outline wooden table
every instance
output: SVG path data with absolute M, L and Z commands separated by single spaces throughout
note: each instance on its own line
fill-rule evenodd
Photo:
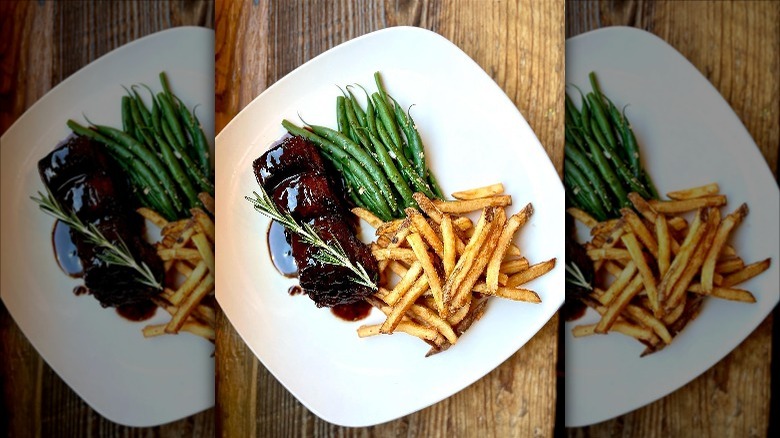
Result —
M 380 28 L 399 25 L 414 25 L 438 32 L 456 44 L 476 61 L 498 84 L 516 104 L 538 136 L 559 172 L 562 168 L 564 43 L 563 3 L 525 0 L 519 2 L 354 0 L 269 2 L 261 0 L 256 4 L 251 0 L 231 2 L 218 0 L 216 4 L 216 127 L 217 133 L 245 106 L 271 84 L 316 55 L 342 42 Z M 298 402 L 258 361 L 222 314 L 218 319 L 216 358 L 217 386 L 217 431 L 222 436 L 499 436 L 553 436 L 556 393 L 557 317 L 550 321 L 530 342 L 503 364 L 478 382 L 450 398 L 424 410 L 388 423 L 364 429 L 340 428 L 317 418 Z
M 213 26 L 213 1 L 183 2 L 154 2 L 138 1 L 104 2 L 1 1 L 0 9 L 0 133 L 5 132 L 21 114 L 53 87 L 82 67 L 108 52 L 132 40 L 169 27 L 188 25 Z M 124 427 L 104 419 L 79 398 L 50 368 L 27 340 L 4 306 L 0 305 L 0 386 L 2 393 L 0 404 L 0 436 L 14 437 L 55 436 L 115 436 L 214 437 L 214 409 L 162 426 L 146 429 Z
M 780 29 L 776 21 L 780 15 L 780 3 L 757 1 L 734 2 L 624 1 L 595 2 L 591 1 L 566 1 L 566 38 L 600 27 L 616 25 L 635 26 L 656 34 L 674 47 L 696 66 L 719 91 L 735 111 L 756 142 L 773 173 L 778 176 L 778 145 L 780 141 L 779 108 L 780 70 Z M 589 427 L 568 429 L 566 434 L 571 437 L 633 436 L 652 437 L 683 436 L 766 436 L 770 418 L 770 370 L 778 366 L 776 359 L 772 365 L 772 318 L 771 314 L 738 348 L 701 376 L 667 397 L 631 413 Z M 778 417 L 775 399 L 772 417 Z

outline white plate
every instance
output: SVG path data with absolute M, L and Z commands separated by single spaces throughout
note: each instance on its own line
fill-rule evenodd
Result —
M 152 426 L 176 420 L 214 406 L 214 381 L 213 344 L 188 334 L 144 339 L 140 329 L 149 322 L 162 322 L 170 318 L 160 312 L 150 321 L 135 323 L 123 319 L 111 309 L 103 309 L 94 298 L 75 295 L 71 291 L 81 282 L 65 276 L 58 267 L 54 258 L 51 241 L 53 219 L 40 211 L 30 197 L 43 188 L 36 163 L 70 133 L 65 123 L 69 117 L 83 122 L 83 113 L 96 123 L 121 126 L 120 100 L 125 91 L 121 86 L 144 82 L 156 91 L 160 90 L 158 73 L 165 70 L 172 88 L 188 106 L 202 105 L 197 112 L 208 138 L 213 138 L 214 78 L 213 31 L 201 28 L 178 28 L 150 35 L 117 49 L 86 66 L 58 85 L 32 106 L 2 137 L 2 299 L 14 319 L 28 339 L 57 374 L 98 413 L 115 422 L 131 426 Z
M 640 343 L 619 334 L 573 339 L 571 330 L 576 324 L 598 321 L 593 311 L 576 322 L 566 324 L 565 347 L 565 423 L 567 427 L 583 426 L 603 421 L 633 410 L 673 392 L 711 367 L 744 340 L 771 311 L 778 301 L 779 198 L 777 185 L 756 145 L 738 118 L 717 91 L 684 57 L 656 36 L 638 29 L 618 27 L 599 30 L 569 39 L 566 45 L 566 82 L 589 91 L 588 72 L 596 71 L 602 90 L 620 107 L 630 103 L 627 111 L 640 145 L 645 165 L 661 193 L 716 181 L 728 198 L 727 212 L 731 212 L 745 201 L 751 210 L 733 237 L 734 246 L 748 263 L 772 257 L 769 271 L 739 286 L 753 292 L 758 300 L 754 305 L 713 299 L 706 301 L 699 316 L 665 350 L 642 358 L 638 357 L 644 348 Z M 574 89 L 570 94 L 579 107 L 579 96 Z
M 426 344 L 402 334 L 361 339 L 355 334 L 358 325 L 383 321 L 376 311 L 363 321 L 351 324 L 337 319 L 326 309 L 319 309 L 306 297 L 286 294 L 295 281 L 281 277 L 271 264 L 265 237 L 269 222 L 243 198 L 258 187 L 250 164 L 285 132 L 280 124 L 282 118 L 298 121 L 297 113 L 310 122 L 335 127 L 335 99 L 339 92 L 337 85 L 359 83 L 374 91 L 373 73 L 380 70 L 389 93 L 406 105 L 414 103 L 413 113 L 428 153 L 429 164 L 446 192 L 502 181 L 513 198 L 512 213 L 532 201 L 536 213 L 519 234 L 518 242 L 529 261 L 538 262 L 555 257 L 563 261 L 563 190 L 559 179 L 543 148 L 515 106 L 485 72 L 456 46 L 435 33 L 418 28 L 400 27 L 374 32 L 341 45 L 313 59 L 274 84 L 247 106 L 216 138 L 220 153 L 217 158 L 218 271 L 217 300 L 243 339 L 274 376 L 309 409 L 326 421 L 347 426 L 366 426 L 389 421 L 442 400 L 481 378 L 523 346 L 550 318 L 563 302 L 563 270 L 561 266 L 529 285 L 543 298 L 541 306 L 493 299 L 485 316 L 448 351 L 425 359 Z

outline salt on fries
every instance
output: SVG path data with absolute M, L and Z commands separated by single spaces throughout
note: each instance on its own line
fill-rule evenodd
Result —
M 514 236 L 533 214 L 531 203 L 507 219 L 504 207 L 511 205 L 511 197 L 505 194 L 502 183 L 454 193 L 452 201 L 431 200 L 420 192 L 413 195 L 421 210 L 410 208 L 405 210 L 406 218 L 383 222 L 365 209 L 353 208 L 353 213 L 376 229 L 377 240 L 372 244 L 372 252 L 380 264 L 380 288 L 368 301 L 387 316 L 382 324 L 360 326 L 357 333 L 361 337 L 403 332 L 422 339 L 432 347 L 427 355 L 435 354 L 449 348 L 484 313 L 489 296 L 540 304 L 541 299 L 534 291 L 519 287 L 550 271 L 555 265 L 555 259 L 532 265 L 521 255 L 518 247 L 511 242 Z M 475 225 L 466 215 L 478 210 L 481 216 Z
M 215 337 L 215 311 L 213 302 L 204 299 L 214 294 L 215 264 L 214 252 L 215 228 L 212 218 L 204 210 L 197 208 L 191 209 L 191 218 L 170 222 L 152 210 L 145 208 L 139 208 L 138 213 L 161 229 L 162 240 L 157 244 L 157 253 L 164 262 L 165 274 L 164 291 L 152 301 L 172 316 L 168 323 L 148 325 L 142 330 L 145 337 L 152 337 L 167 334 L 176 334 L 183 330 L 213 341 Z M 199 197 L 209 213 L 214 214 L 214 202 L 212 196 L 202 192 Z
M 591 229 L 592 240 L 585 245 L 588 256 L 593 260 L 597 278 L 614 278 L 606 290 L 597 287 L 582 301 L 601 315 L 599 323 L 574 327 L 573 333 L 576 337 L 618 332 L 634 338 L 646 345 L 643 356 L 664 348 L 690 322 L 697 316 L 703 299 L 708 296 L 727 300 L 751 303 L 757 301 L 751 292 L 732 287 L 759 274 L 770 267 L 770 258 L 747 265 L 727 243 L 729 237 L 749 211 L 744 204 L 723 218 L 719 207 L 726 206 L 726 196 L 719 193 L 719 186 L 715 183 L 668 193 L 669 201 L 644 200 L 637 193 L 630 193 L 629 198 L 638 213 L 628 207 L 621 210 L 622 218 L 599 223 L 584 211 L 574 208 L 566 210 L 570 215 Z M 694 216 L 690 225 L 684 215 L 692 212 Z

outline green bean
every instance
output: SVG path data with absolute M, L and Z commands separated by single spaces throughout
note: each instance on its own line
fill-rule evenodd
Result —
M 610 145 L 606 143 L 604 139 L 597 136 L 596 139 L 596 143 L 600 145 L 604 151 L 607 158 L 614 163 L 614 167 L 618 174 L 632 191 L 639 193 L 643 198 L 648 199 L 651 195 L 642 184 L 630 171 L 622 159 Z M 595 126 L 594 129 L 598 129 Z
M 371 152 L 372 150 L 372 146 L 370 141 L 364 132 L 354 128 L 362 126 L 354 110 L 354 106 L 350 97 L 345 99 L 346 112 L 350 134 L 349 138 L 353 139 L 354 143 L 361 145 Z
M 144 103 L 139 93 L 135 90 L 135 86 L 132 86 L 131 89 L 134 95 L 135 99 L 137 103 L 138 109 L 143 119 L 146 126 L 152 126 L 151 114 L 149 110 Z M 152 97 L 152 101 L 154 101 L 154 93 L 149 88 L 144 85 L 150 93 Z
M 380 139 L 388 149 L 388 153 L 398 164 L 398 168 L 409 185 L 414 187 L 415 190 L 423 193 L 430 198 L 434 198 L 435 194 L 427 182 L 419 175 L 406 158 L 404 154 L 392 147 L 392 141 L 382 124 L 378 122 L 377 127 Z
M 356 143 L 351 140 L 337 131 L 323 126 L 315 125 L 308 125 L 314 133 L 330 141 L 335 144 L 358 161 L 371 175 L 374 179 L 382 194 L 386 199 L 391 212 L 400 211 L 387 179 L 382 171 L 372 157 Z M 347 111 L 349 116 L 349 107 Z
M 606 117 L 606 113 L 603 106 L 603 102 L 600 97 L 593 93 L 588 93 L 587 98 L 593 110 L 594 119 L 597 123 L 597 125 L 610 147 L 616 150 L 617 144 L 612 129 Z M 591 128 L 595 134 L 597 130 L 592 124 Z
M 372 98 L 374 105 L 380 120 L 384 126 L 390 137 L 394 146 L 397 151 L 403 151 L 403 142 L 397 127 L 394 116 L 392 116 L 389 108 L 386 102 L 379 93 L 373 93 Z
M 162 118 L 161 109 L 156 99 L 153 98 L 151 119 L 152 121 L 151 125 L 157 133 L 162 132 L 162 127 L 161 122 Z
M 201 171 L 207 178 L 211 178 L 210 147 L 206 139 L 199 121 L 176 96 L 175 97 L 179 111 L 180 118 L 184 121 L 184 125 L 191 140 L 194 147 L 195 157 L 190 157 L 199 162 Z
M 359 182 L 363 184 L 368 193 L 377 204 L 377 211 L 372 212 L 379 213 L 386 217 L 394 217 L 391 209 L 388 204 L 388 200 L 382 195 L 382 192 L 364 167 L 355 158 L 333 142 L 315 133 L 299 127 L 286 119 L 282 121 L 283 127 L 292 134 L 303 137 L 313 142 L 332 156 L 355 176 Z
M 424 178 L 426 177 L 427 170 L 425 166 L 425 153 L 421 138 L 418 131 L 416 130 L 410 117 L 404 111 L 397 102 L 393 100 L 393 103 L 396 119 L 399 125 L 405 134 L 411 154 L 412 160 L 419 175 Z
M 358 124 L 362 127 L 367 127 L 366 117 L 365 113 L 359 104 L 355 95 L 351 91 L 349 86 L 346 87 L 349 97 L 349 101 L 353 109 L 353 111 L 357 119 Z
M 378 159 L 379 163 L 401 197 L 404 201 L 405 207 L 416 207 L 416 201 L 414 200 L 412 191 L 404 178 L 399 172 L 381 140 L 369 132 L 368 135 L 374 146 Z
M 634 175 L 639 176 L 642 171 L 638 146 L 629 122 L 627 118 L 623 115 L 624 124 L 620 127 L 625 137 L 625 147 Z
M 618 210 L 613 207 L 613 202 L 609 194 L 605 183 L 596 168 L 594 168 L 587 156 L 577 147 L 572 144 L 567 142 L 564 150 L 566 158 L 571 160 L 586 176 L 591 183 L 593 188 L 605 210 L 609 213 L 613 213 Z M 568 167 L 564 167 L 565 172 L 569 171 Z
M 567 172 L 573 180 L 574 182 L 578 184 L 584 195 L 587 199 L 592 209 L 590 212 L 596 216 L 599 221 L 606 219 L 607 214 L 598 198 L 598 195 L 590 184 L 584 173 L 578 168 L 573 161 L 565 157 L 564 164 Z
M 86 136 L 98 141 L 106 146 L 109 152 L 119 161 L 123 161 L 133 168 L 151 189 L 159 192 L 164 207 L 170 211 L 174 210 L 170 196 L 163 188 L 160 182 L 155 175 L 147 165 L 133 153 L 115 141 L 104 135 L 94 130 L 82 126 L 72 120 L 68 120 L 67 125 L 72 131 L 80 135 Z
M 140 142 L 144 143 L 148 146 L 153 148 L 155 144 L 154 140 L 149 134 L 147 129 L 143 129 L 149 127 L 145 123 L 141 114 L 138 108 L 138 104 L 135 99 L 130 99 L 130 110 L 132 117 L 133 122 L 137 130 L 136 139 Z
M 566 114 L 570 115 L 571 119 L 575 126 L 581 126 L 581 117 L 579 112 L 568 94 L 569 93 L 565 93 L 565 110 Z
M 611 190 L 617 198 L 620 206 L 625 206 L 630 207 L 631 205 L 627 197 L 627 193 L 620 180 L 611 167 L 600 146 L 587 134 L 582 134 L 589 148 L 593 160 L 597 168 Z
M 344 135 L 349 135 L 349 126 L 346 113 L 345 102 L 345 97 L 342 95 L 336 97 L 336 108 L 337 122 L 338 130 Z
M 202 174 L 199 168 L 192 159 L 181 146 L 177 143 L 166 119 L 162 119 L 161 122 L 163 136 L 161 137 L 166 140 L 169 145 L 173 147 L 176 157 L 182 161 L 184 165 L 184 169 L 190 176 L 191 180 L 194 180 L 199 189 L 199 190 L 214 194 L 214 186 L 205 175 Z
M 162 185 L 168 193 L 175 211 L 181 211 L 182 204 L 177 191 L 173 180 L 157 156 L 152 152 L 143 144 L 139 142 L 129 135 L 115 128 L 101 125 L 96 125 L 98 132 L 110 138 L 126 148 L 145 162 L 154 173 L 160 181 Z
M 428 172 L 428 182 L 432 189 L 434 195 L 437 199 L 444 200 L 445 197 L 441 188 L 433 172 Z
M 123 130 L 126 132 L 131 133 L 134 131 L 134 124 L 132 118 L 130 106 L 130 102 L 131 100 L 129 96 L 122 96 L 121 101 L 121 113 Z
M 170 170 L 172 175 L 179 185 L 187 198 L 190 208 L 199 207 L 201 203 L 198 197 L 198 193 L 194 188 L 190 180 L 184 172 L 171 146 L 164 140 L 160 134 L 154 133 L 155 139 L 159 146 L 161 153 L 163 159 Z
M 157 99 L 162 111 L 162 118 L 167 121 L 169 128 L 170 128 L 176 142 L 183 150 L 186 149 L 188 143 L 186 139 L 180 123 L 177 117 L 177 114 L 172 101 L 169 98 L 167 94 L 162 92 L 157 94 Z

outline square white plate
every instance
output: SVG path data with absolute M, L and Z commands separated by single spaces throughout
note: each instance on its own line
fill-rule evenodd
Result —
M 623 27 L 614 27 L 594 31 L 568 39 L 566 46 L 566 82 L 589 91 L 588 73 L 595 70 L 603 92 L 619 107 L 630 105 L 626 111 L 638 139 L 644 164 L 662 196 L 669 191 L 717 182 L 729 201 L 725 211 L 730 212 L 746 201 L 751 211 L 731 238 L 739 254 L 749 263 L 772 257 L 770 269 L 740 286 L 755 293 L 757 304 L 746 304 L 714 299 L 706 300 L 699 316 L 677 336 L 672 344 L 659 352 L 640 358 L 644 345 L 620 334 L 575 339 L 570 332 L 576 324 L 596 322 L 599 317 L 591 310 L 582 319 L 565 324 L 565 423 L 567 427 L 578 427 L 596 423 L 624 414 L 669 394 L 710 368 L 746 338 L 771 311 L 778 301 L 779 202 L 778 187 L 758 148 L 737 116 L 718 92 L 684 57 L 661 39 L 645 31 Z M 579 108 L 579 94 L 572 87 L 569 92 Z M 580 235 L 581 241 L 587 240 L 587 235 Z
M 564 256 L 563 221 L 564 196 L 561 183 L 546 153 L 519 111 L 487 74 L 455 45 L 433 32 L 417 28 L 399 27 L 374 32 L 343 44 L 316 57 L 272 85 L 244 109 L 217 137 L 217 236 L 220 255 L 218 259 L 217 300 L 240 335 L 268 370 L 311 411 L 329 422 L 347 426 L 367 426 L 389 421 L 440 401 L 481 378 L 518 350 L 549 320 L 563 302 L 564 269 L 560 267 L 528 285 L 542 296 L 540 305 L 493 299 L 485 315 L 448 351 L 425 359 L 427 344 L 402 334 L 361 339 L 355 333 L 360 324 L 381 322 L 383 318 L 375 310 L 365 321 L 345 323 L 303 296 L 290 297 L 286 291 L 297 281 L 282 277 L 271 265 L 266 240 L 269 222 L 243 198 L 258 187 L 250 164 L 285 132 L 280 123 L 283 118 L 298 122 L 298 114 L 311 123 L 335 127 L 335 99 L 341 86 L 358 83 L 374 91 L 373 72 L 380 71 L 388 92 L 404 105 L 415 105 L 412 112 L 423 139 L 430 165 L 446 193 L 501 181 L 513 198 L 510 214 L 532 201 L 536 212 L 520 232 L 517 242 L 530 261 L 539 262 L 555 257 L 561 262 Z M 231 384 L 256 384 L 252 382 L 227 382 Z
M 189 108 L 200 103 L 197 113 L 208 138 L 213 138 L 214 116 L 214 32 L 205 28 L 183 27 L 156 33 L 123 46 L 94 61 L 59 84 L 24 113 L 2 137 L 0 151 L 2 159 L 2 279 L 0 294 L 6 307 L 27 338 L 56 373 L 97 412 L 112 421 L 129 426 L 153 426 L 173 421 L 214 406 L 214 379 L 213 344 L 189 334 L 145 339 L 140 331 L 145 324 L 165 322 L 170 317 L 159 312 L 149 321 L 134 323 L 121 318 L 113 309 L 103 309 L 93 297 L 74 295 L 72 291 L 82 281 L 67 277 L 57 266 L 52 248 L 51 237 L 54 220 L 42 212 L 29 197 L 44 189 L 36 164 L 70 133 L 65 122 L 70 118 L 83 122 L 83 113 L 95 123 L 121 127 L 120 100 L 125 91 L 122 87 L 144 82 L 156 91 L 160 90 L 158 74 L 165 70 L 171 87 Z

